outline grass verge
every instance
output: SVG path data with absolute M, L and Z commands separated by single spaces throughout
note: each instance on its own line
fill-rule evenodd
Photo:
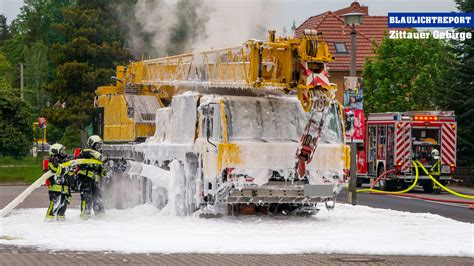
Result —
M 21 159 L 17 159 L 10 157 L 0 157 L 0 182 L 20 182 L 31 183 L 33 182 L 42 175 L 42 157 L 38 157 L 38 161 L 35 157 L 25 157 Z

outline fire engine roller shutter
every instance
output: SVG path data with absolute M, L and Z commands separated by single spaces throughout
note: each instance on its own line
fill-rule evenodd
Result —
M 395 161 L 397 165 L 401 165 L 401 171 L 404 172 L 409 171 L 410 167 L 411 149 L 410 141 L 411 137 L 411 126 L 409 120 L 408 122 L 404 121 L 399 121 L 396 127 L 395 134 Z
M 443 123 L 442 126 L 441 158 L 443 164 L 448 164 L 448 165 L 452 164 L 456 165 L 456 129 L 452 129 L 455 125 L 455 123 Z

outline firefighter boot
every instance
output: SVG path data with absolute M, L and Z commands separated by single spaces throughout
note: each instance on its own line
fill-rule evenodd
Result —
M 92 198 L 93 203 L 92 208 L 93 206 L 94 214 L 97 216 L 101 216 L 103 215 L 105 211 L 104 207 L 103 200 L 100 189 L 97 183 L 94 183 L 93 186 L 93 195 L 92 193 L 93 199 Z
M 57 220 L 61 221 L 65 220 L 65 214 L 67 207 L 68 204 L 67 195 L 63 193 L 59 192 L 51 192 L 50 190 L 50 204 L 46 214 L 46 220 L 50 221 Z
M 81 209 L 80 218 L 85 220 L 89 219 L 91 215 L 91 211 L 93 203 L 93 198 L 92 191 L 89 189 L 83 189 L 81 192 Z
M 49 206 L 46 213 L 45 220 L 46 221 L 53 221 L 55 220 L 58 209 L 58 207 L 60 204 L 60 197 L 61 193 L 59 192 L 54 192 L 50 191 L 49 193 L 49 197 L 50 201 Z
M 88 220 L 90 218 L 91 214 L 91 201 L 87 202 L 87 200 L 82 199 L 81 202 L 81 207 L 80 218 L 84 220 Z
M 78 188 L 80 192 L 81 200 L 81 211 L 80 215 L 81 219 L 82 219 L 86 220 L 90 218 L 93 201 L 93 185 L 91 185 L 95 182 L 87 176 L 79 175 L 78 178 Z

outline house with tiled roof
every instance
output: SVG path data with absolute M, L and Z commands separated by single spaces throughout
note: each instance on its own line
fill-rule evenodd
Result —
M 296 37 L 302 37 L 304 29 L 316 29 L 318 33 L 322 33 L 322 38 L 328 43 L 330 51 L 336 60 L 328 64 L 330 76 L 330 80 L 338 85 L 338 90 L 337 97 L 341 102 L 343 98 L 343 82 L 344 76 L 349 76 L 350 62 L 351 57 L 350 53 L 351 49 L 350 34 L 352 30 L 349 25 L 345 25 L 343 15 L 354 12 L 365 14 L 363 24 L 356 26 L 357 37 L 356 58 L 356 62 L 357 76 L 361 74 L 366 57 L 374 56 L 372 48 L 373 42 L 377 43 L 381 42 L 387 29 L 388 16 L 373 16 L 369 15 L 369 7 L 360 5 L 358 2 L 354 2 L 349 6 L 336 11 L 328 11 L 324 13 L 310 17 L 294 30 Z

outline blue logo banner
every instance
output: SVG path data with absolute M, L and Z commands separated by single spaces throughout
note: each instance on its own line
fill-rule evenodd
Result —
M 474 13 L 388 13 L 388 27 L 391 28 L 421 27 L 442 27 L 465 28 L 470 28 L 474 27 Z

